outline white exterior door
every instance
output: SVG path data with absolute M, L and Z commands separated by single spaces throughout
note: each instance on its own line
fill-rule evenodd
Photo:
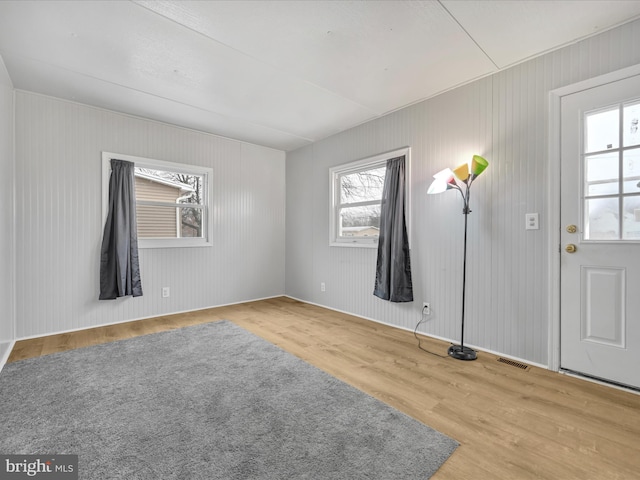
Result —
M 640 75 L 561 97 L 561 219 L 560 340 L 560 368 L 640 389 Z

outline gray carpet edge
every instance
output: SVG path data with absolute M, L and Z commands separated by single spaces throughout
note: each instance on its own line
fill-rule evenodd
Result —
M 79 478 L 186 478 L 183 471 L 177 476 L 169 472 L 173 459 L 164 462 L 150 451 L 138 448 L 141 442 L 153 445 L 153 435 L 145 435 L 145 429 L 164 434 L 176 444 L 178 458 L 187 459 L 197 451 L 199 465 L 214 466 L 202 476 L 201 470 L 190 472 L 188 478 L 428 478 L 439 469 L 459 445 L 456 441 L 228 320 L 221 320 L 95 345 L 6 364 L 0 375 L 0 419 L 5 419 L 17 405 L 6 401 L 6 380 L 23 383 L 27 389 L 35 387 L 20 375 L 30 368 L 72 367 L 77 356 L 86 366 L 105 353 L 127 376 L 133 372 L 135 378 L 117 386 L 118 372 L 110 374 L 121 395 L 117 402 L 135 402 L 138 392 L 128 392 L 141 382 L 144 394 L 171 404 L 161 411 L 167 415 L 184 407 L 183 416 L 194 422 L 181 430 L 180 420 L 175 420 L 166 431 L 154 416 L 143 410 L 157 408 L 146 406 L 138 414 L 145 428 L 117 427 L 126 431 L 125 440 L 135 442 L 136 447 L 129 452 L 113 447 L 103 452 L 91 452 L 106 455 L 107 469 L 93 468 L 99 475 L 94 477 L 83 475 Z M 93 405 L 103 391 L 98 378 L 104 372 L 98 368 L 80 385 L 73 382 L 34 399 L 25 394 L 19 401 L 24 412 L 50 408 L 49 413 L 59 413 L 60 409 L 46 403 L 47 396 L 61 395 L 70 388 L 84 399 L 79 405 Z M 12 448 L 53 448 L 56 439 L 45 441 L 37 435 L 38 425 L 6 425 L 0 426 L 0 453 L 31 453 L 7 451 Z M 108 422 L 96 423 L 84 432 L 82 423 L 67 419 L 63 428 L 54 422 L 50 435 L 71 430 L 66 439 L 66 448 L 77 448 L 86 455 L 91 441 L 74 441 L 76 435 L 86 434 L 101 446 L 109 442 L 97 433 L 112 429 Z M 193 359 L 185 354 L 186 365 L 170 369 L 173 362 L 147 363 L 133 359 L 140 344 L 161 350 L 160 355 L 180 355 L 181 350 L 195 349 Z M 211 382 L 233 393 L 230 400 L 217 391 L 207 396 L 198 390 L 175 384 L 172 377 L 187 375 L 191 369 L 203 375 Z M 219 357 L 204 357 L 208 360 L 220 359 L 231 362 L 226 367 L 233 376 L 212 374 L 210 363 L 198 360 L 208 349 L 189 339 L 191 335 L 200 340 L 218 337 Z M 233 412 L 243 429 L 253 418 L 272 411 L 275 417 L 268 416 L 267 425 L 251 425 L 251 439 L 267 438 L 262 444 L 254 444 L 243 439 L 241 428 L 227 418 L 217 417 L 220 411 Z M 328 420 L 321 415 L 333 398 L 333 389 L 341 390 L 340 403 L 331 411 L 342 430 L 338 435 L 322 424 Z M 214 438 L 215 459 L 208 448 L 185 447 L 193 433 Z M 310 427 L 320 438 L 294 432 L 295 422 L 314 420 Z M 313 378 L 323 390 L 308 396 L 298 390 L 299 384 L 307 388 L 306 378 Z M 274 432 L 294 438 L 280 449 L 267 437 Z M 248 360 L 262 364 L 261 369 L 243 380 Z M 388 448 L 395 448 L 395 458 L 401 458 L 402 465 L 380 458 Z M 399 422 L 407 435 L 419 439 L 405 442 L 394 437 Z M 162 342 L 178 336 L 179 352 Z M 209 423 L 199 432 L 197 414 L 205 415 Z M 164 378 L 172 395 L 166 397 L 158 386 Z M 366 408 L 374 420 L 359 417 L 358 408 Z M 359 429 L 358 438 L 347 438 L 352 424 Z M 115 355 L 134 351 L 132 359 L 123 356 L 117 364 Z M 318 418 L 308 419 L 306 409 L 321 413 Z M 100 409 L 121 411 L 107 401 Z M 11 440 L 21 428 L 25 431 L 16 442 Z M 108 432 L 107 437 L 120 439 L 120 432 Z M 261 392 L 267 392 L 275 403 L 267 402 Z M 356 458 L 363 450 L 367 453 L 359 464 Z M 293 458 L 299 465 L 289 468 L 286 464 Z M 226 344 L 225 340 L 241 341 L 240 345 Z M 353 409 L 343 415 L 343 403 Z M 416 450 L 415 443 L 421 441 L 425 444 Z M 258 388 L 248 390 L 246 381 Z M 278 398 L 285 389 L 289 397 Z M 277 362 L 278 372 L 269 370 Z M 284 407 L 277 402 L 291 402 Z M 29 436 L 29 426 L 36 430 Z M 155 383 L 145 381 L 149 375 Z M 105 388 L 114 387 L 108 381 Z

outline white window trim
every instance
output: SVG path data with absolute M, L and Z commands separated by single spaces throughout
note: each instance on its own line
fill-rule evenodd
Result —
M 603 198 L 617 199 L 619 209 L 620 207 L 620 202 L 627 198 L 637 197 L 636 193 L 626 192 L 620 187 L 617 194 L 599 195 L 589 195 L 587 191 L 585 165 L 584 159 L 588 156 L 600 155 L 604 153 L 614 153 L 619 157 L 626 151 L 638 149 L 638 145 L 624 146 L 622 136 L 624 128 L 622 115 L 623 115 L 625 105 L 638 102 L 639 98 L 635 98 L 622 102 L 615 102 L 610 105 L 597 109 L 582 112 L 582 116 L 580 124 L 581 157 L 580 168 L 580 178 L 582 179 L 580 187 L 580 195 L 581 201 L 579 214 L 581 221 L 581 242 L 588 244 L 636 244 L 640 243 L 640 239 L 630 238 L 622 238 L 624 225 L 623 222 L 624 211 L 619 211 L 619 239 L 594 239 L 586 238 L 587 226 L 587 215 L 585 209 L 585 200 Z M 610 149 L 598 151 L 586 152 L 585 139 L 586 126 L 585 125 L 586 116 L 600 111 L 606 111 L 614 106 L 618 107 L 619 119 L 619 126 L 618 131 L 619 141 L 618 147 Z M 623 181 L 623 171 L 619 171 L 619 176 L 617 181 Z
M 206 214 L 205 219 L 206 224 L 203 238 L 164 238 L 152 239 L 138 238 L 138 245 L 139 249 L 154 248 L 171 248 L 212 246 L 212 209 L 210 203 L 212 196 L 212 183 L 213 169 L 211 168 L 164 161 L 122 154 L 107 152 L 102 152 L 102 222 L 103 230 L 107 219 L 109 202 L 109 183 L 111 168 L 110 159 L 118 159 L 133 162 L 136 167 L 159 169 L 163 168 L 167 170 L 181 173 L 206 175 L 207 180 L 204 192 L 204 202 Z
M 378 248 L 378 238 L 368 238 L 364 237 L 360 238 L 351 237 L 348 239 L 342 238 L 338 238 L 338 218 L 336 210 L 339 203 L 340 191 L 337 181 L 338 176 L 347 173 L 352 173 L 362 170 L 366 167 L 374 167 L 378 165 L 386 165 L 386 161 L 390 159 L 405 156 L 405 212 L 407 227 L 407 233 L 410 239 L 411 210 L 411 147 L 404 147 L 399 149 L 379 154 L 348 163 L 329 168 L 330 201 L 329 224 L 329 245 L 335 247 Z

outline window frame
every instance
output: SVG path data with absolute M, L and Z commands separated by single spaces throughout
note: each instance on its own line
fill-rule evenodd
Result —
M 640 192 L 625 192 L 624 185 L 624 154 L 629 151 L 640 150 L 640 144 L 624 145 L 624 112 L 625 106 L 640 103 L 640 97 L 619 102 L 615 102 L 609 105 L 582 112 L 580 138 L 581 145 L 580 164 L 580 196 L 581 241 L 585 243 L 602 244 L 640 244 L 640 239 L 634 238 L 624 238 L 624 200 L 628 198 L 635 198 L 640 197 Z M 590 225 L 588 210 L 586 206 L 586 201 L 599 199 L 616 199 L 618 214 L 618 238 L 586 238 Z M 618 123 L 618 146 L 601 150 L 587 151 L 587 117 L 601 112 L 606 112 L 614 107 L 617 109 Z M 618 157 L 618 174 L 616 180 L 618 187 L 618 193 L 604 194 L 589 194 L 588 187 L 598 182 L 587 183 L 587 172 L 586 159 L 609 153 Z
M 410 230 L 411 182 L 411 173 L 410 146 L 398 149 L 332 167 L 329 170 L 330 199 L 329 226 L 329 245 L 333 247 L 378 248 L 378 237 L 342 237 L 338 235 L 340 217 L 338 210 L 341 205 L 341 193 L 339 180 L 342 175 L 355 173 L 368 170 L 382 166 L 386 166 L 387 160 L 401 156 L 405 156 L 405 211 L 408 234 Z
M 109 200 L 109 182 L 111 169 L 110 160 L 115 159 L 133 162 L 137 167 L 203 176 L 204 185 L 203 190 L 203 237 L 149 238 L 138 238 L 138 249 L 157 248 L 212 247 L 212 214 L 213 210 L 211 205 L 212 193 L 212 180 L 213 172 L 212 168 L 159 160 L 129 155 L 106 152 L 102 152 L 102 223 L 103 229 L 108 214 Z

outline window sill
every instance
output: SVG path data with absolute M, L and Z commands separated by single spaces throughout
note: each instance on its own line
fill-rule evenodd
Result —
M 141 249 L 166 248 L 180 248 L 203 247 L 211 247 L 212 243 L 204 239 L 183 238 L 179 239 L 170 238 L 162 239 L 142 239 L 138 238 L 138 248 Z
M 330 242 L 330 247 L 338 247 L 357 248 L 361 248 L 378 249 L 378 240 L 372 241 L 374 240 L 366 242 L 360 241 L 334 241 Z

